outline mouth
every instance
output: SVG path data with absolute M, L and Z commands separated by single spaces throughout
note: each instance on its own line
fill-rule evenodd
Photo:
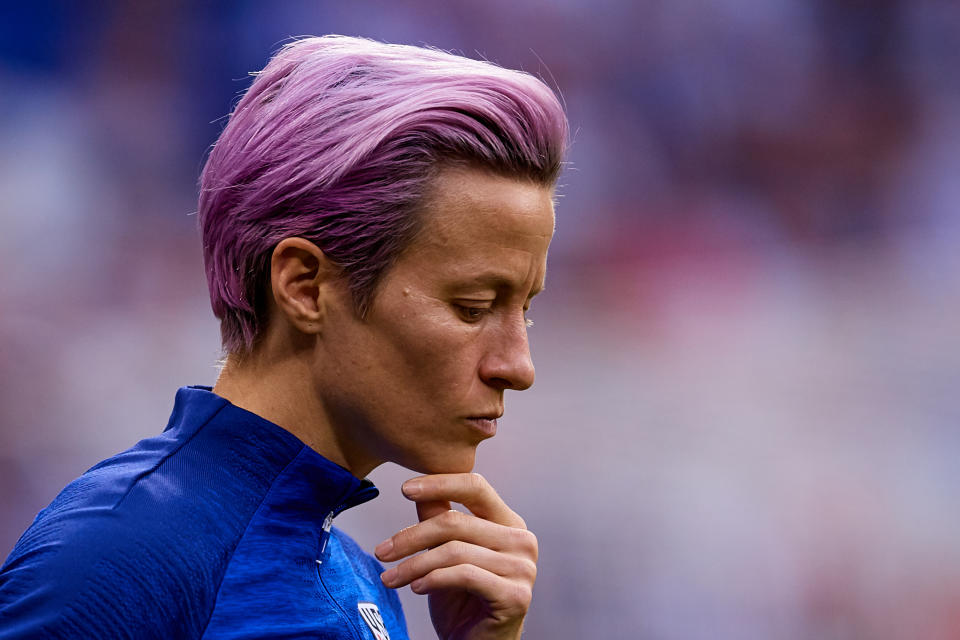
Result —
M 465 420 L 477 431 L 487 437 L 492 437 L 496 434 L 497 428 L 497 421 L 501 414 L 500 415 L 490 414 L 491 415 L 469 417 Z

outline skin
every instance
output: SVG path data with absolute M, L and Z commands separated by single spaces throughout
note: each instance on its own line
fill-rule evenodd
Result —
M 523 390 L 532 385 L 535 375 L 528 344 L 526 314 L 532 297 L 544 287 L 547 252 L 554 228 L 552 190 L 532 183 L 469 168 L 447 168 L 438 175 L 424 204 L 422 230 L 383 277 L 365 319 L 357 317 L 344 275 L 309 240 L 288 237 L 276 246 L 271 262 L 272 301 L 266 333 L 254 353 L 242 359 L 230 356 L 213 391 L 234 403 L 283 426 L 321 454 L 362 478 L 386 460 L 426 474 L 403 484 L 404 495 L 416 503 L 419 523 L 396 534 L 375 549 L 381 561 L 403 561 L 384 572 L 382 579 L 389 588 L 410 585 L 416 593 L 429 594 L 431 615 L 440 638 L 519 638 L 536 574 L 537 538 L 480 475 L 471 473 L 478 443 L 494 434 L 507 389 Z M 466 506 L 470 514 L 450 510 L 452 501 Z

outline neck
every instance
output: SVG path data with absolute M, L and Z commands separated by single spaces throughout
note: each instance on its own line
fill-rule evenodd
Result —
M 350 471 L 356 477 L 363 478 L 378 465 L 369 461 L 362 461 L 351 455 L 347 444 L 332 424 L 319 394 L 314 386 L 314 378 L 304 356 L 290 355 L 268 355 L 260 351 L 240 359 L 233 355 L 229 356 L 212 391 L 238 407 L 249 411 L 284 428 L 320 454 Z

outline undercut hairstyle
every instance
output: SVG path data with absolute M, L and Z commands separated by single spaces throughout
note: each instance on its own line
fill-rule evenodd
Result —
M 312 241 L 344 272 L 357 315 L 365 317 L 379 280 L 421 228 L 418 214 L 433 178 L 446 166 L 465 165 L 554 188 L 569 135 L 565 114 L 553 91 L 532 75 L 437 50 L 340 36 L 302 38 L 286 45 L 269 61 L 237 104 L 207 160 L 200 179 L 199 215 L 205 268 L 214 313 L 220 320 L 224 351 L 242 356 L 250 353 L 266 328 L 272 251 L 283 238 L 298 236 Z

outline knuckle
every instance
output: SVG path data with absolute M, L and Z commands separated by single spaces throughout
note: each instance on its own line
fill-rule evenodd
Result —
M 539 543 L 538 538 L 533 532 L 529 530 L 525 530 L 527 534 L 528 543 L 531 549 L 534 553 L 538 553 Z
M 467 516 L 463 513 L 459 511 L 451 509 L 440 516 L 442 520 L 441 524 L 445 527 L 458 528 L 462 526 Z
M 520 559 L 517 572 L 520 577 L 528 581 L 532 584 L 536 579 L 537 573 L 537 566 L 534 561 L 527 559 Z
M 491 487 L 483 475 L 474 472 L 469 474 L 468 479 L 468 485 L 470 489 L 477 491 L 484 491 Z
M 513 583 L 512 594 L 511 593 L 513 604 L 522 610 L 528 609 L 532 599 L 532 589 L 529 585 L 522 583 Z
M 478 584 L 484 580 L 485 572 L 479 567 L 472 564 L 463 564 L 459 566 L 467 581 L 474 585 Z
M 466 558 L 468 554 L 468 544 L 463 541 L 458 540 L 454 540 L 443 545 L 445 553 L 446 559 L 451 562 L 457 562 Z
M 535 556 L 538 548 L 538 542 L 536 536 L 530 531 L 526 529 L 510 528 L 510 534 L 511 540 L 516 547 Z

